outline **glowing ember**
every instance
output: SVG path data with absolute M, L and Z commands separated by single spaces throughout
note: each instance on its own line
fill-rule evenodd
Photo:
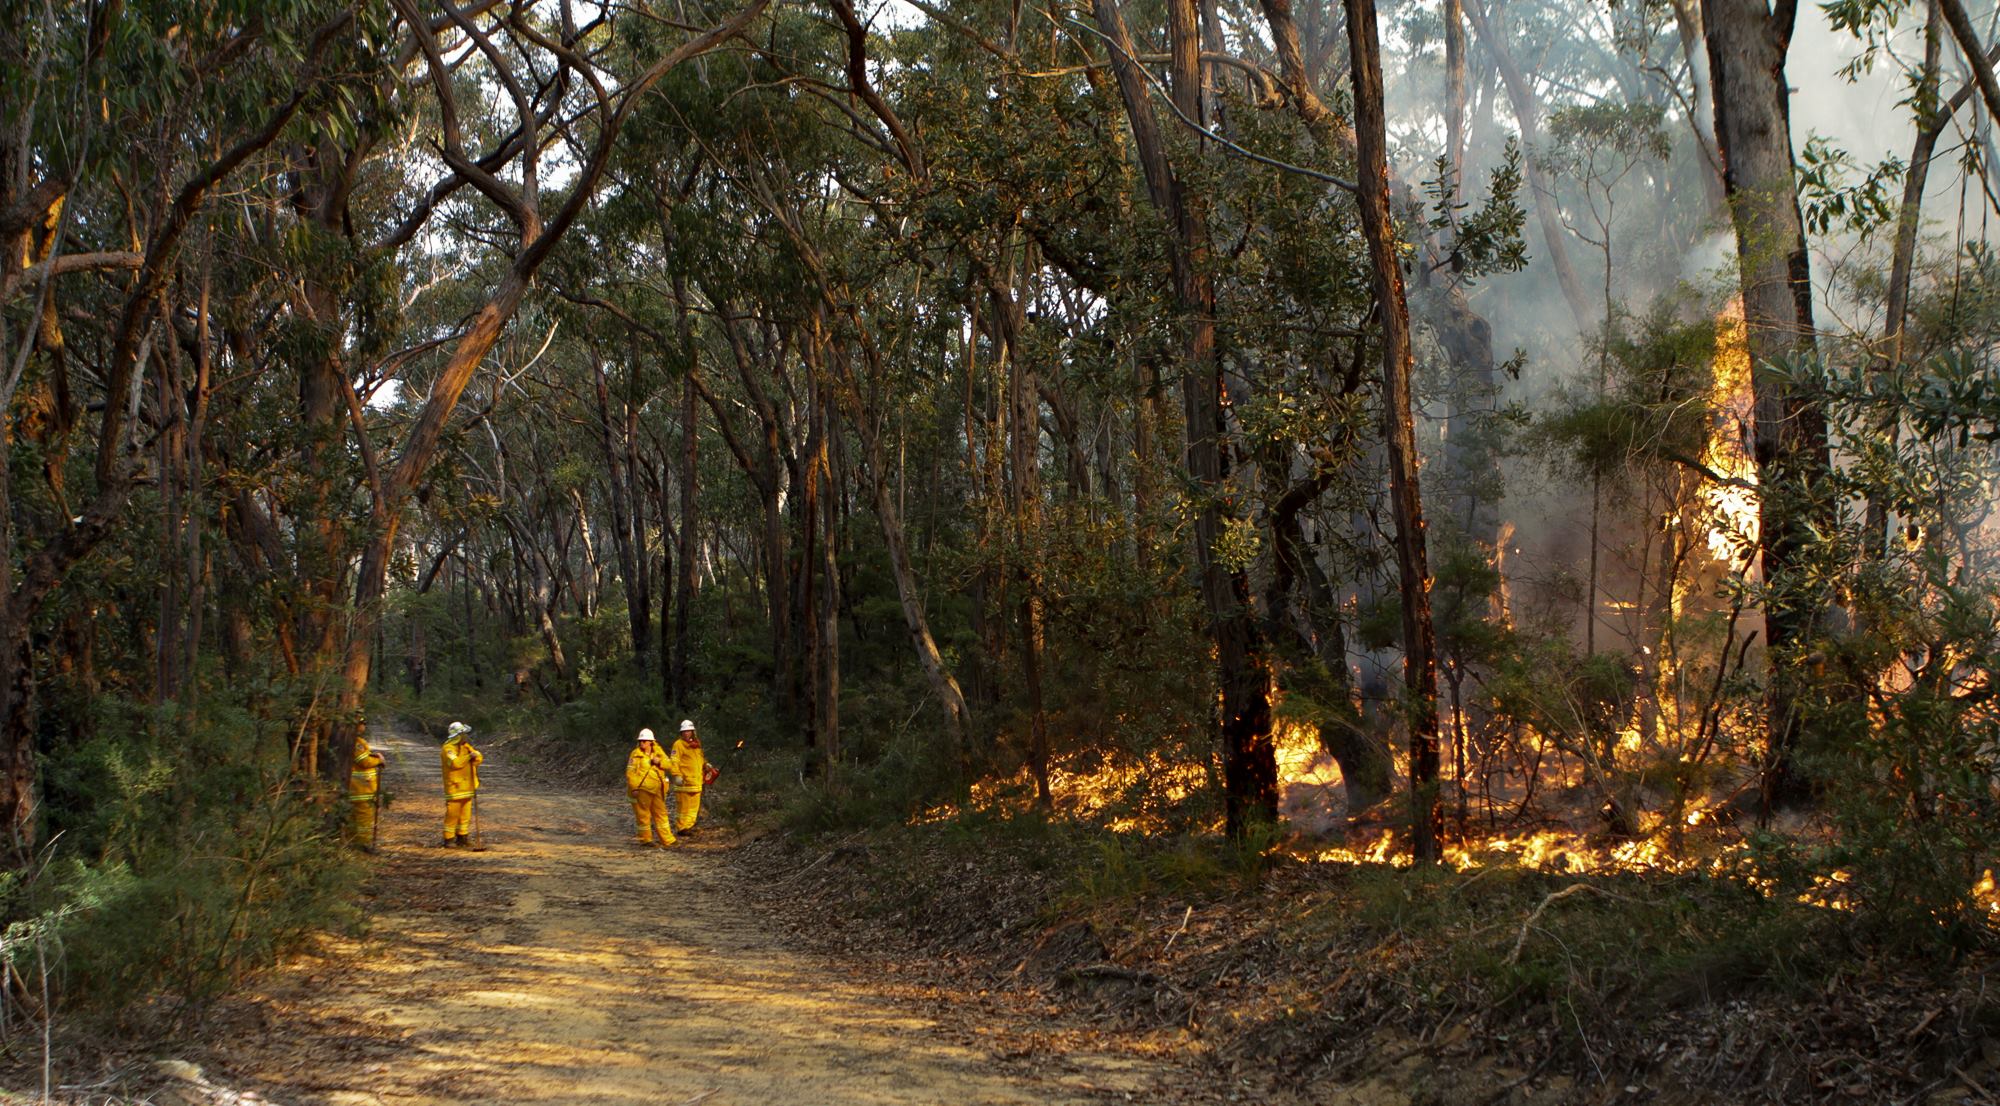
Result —
M 1727 427 L 1749 427 L 1752 412 L 1751 365 L 1741 298 L 1733 299 L 1716 320 L 1717 327 L 1711 402 L 1718 415 L 1718 426 L 1711 432 L 1701 460 L 1711 470 L 1726 478 L 1726 482 L 1704 479 L 1700 493 L 1709 519 L 1707 546 L 1716 560 L 1728 564 L 1741 560 L 1740 550 L 1753 546 L 1758 538 L 1759 509 L 1754 462 L 1738 434 L 1725 432 Z

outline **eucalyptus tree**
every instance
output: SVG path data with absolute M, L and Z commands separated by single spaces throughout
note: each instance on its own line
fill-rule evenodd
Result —
M 191 409 L 180 397 L 210 393 L 222 364 L 231 373 L 251 372 L 255 353 L 220 333 L 215 260 L 243 227 L 255 250 L 256 220 L 220 220 L 214 214 L 227 197 L 275 201 L 297 165 L 282 155 L 288 136 L 353 134 L 378 87 L 392 22 L 380 10 L 339 3 L 186 5 L 166 2 L 89 7 L 14 5 L 0 39 L 8 101 L 20 108 L 0 142 L 0 228 L 9 244 L 0 271 L 7 322 L 4 410 L 47 457 L 38 485 L 0 470 L 0 525 L 6 539 L 0 579 L 0 819 L 16 849 L 36 841 L 35 696 L 38 676 L 29 638 L 48 603 L 82 562 L 128 521 L 134 488 L 156 476 L 154 461 L 183 469 L 199 457 L 200 398 Z M 159 406 L 143 403 L 145 375 L 157 365 L 186 389 Z M 64 330 L 84 303 L 85 343 Z M 94 407 L 97 427 L 87 438 L 79 425 Z
M 1807 787 L 1792 755 L 1801 724 L 1799 705 L 1806 659 L 1830 601 L 1807 568 L 1817 536 L 1831 530 L 1823 479 L 1830 465 L 1825 413 L 1795 375 L 1780 367 L 1812 358 L 1817 347 L 1813 284 L 1794 159 L 1787 63 L 1798 11 L 1796 4 L 1761 0 L 1708 0 L 1702 5 L 1724 182 L 1735 232 L 1737 265 L 1753 374 L 1754 457 L 1760 479 L 1759 522 L 1763 577 L 1773 590 L 1765 601 L 1765 643 L 1770 662 L 1768 753 L 1762 788 L 1765 806 L 1802 800 Z
M 676 67 L 736 37 L 761 13 L 768 0 L 753 0 L 705 32 L 681 38 L 671 49 L 650 35 L 638 35 L 616 74 L 606 68 L 613 61 L 614 37 L 594 23 L 581 26 L 567 1 L 550 16 L 512 6 L 484 27 L 460 9 L 447 6 L 450 23 L 487 67 L 486 77 L 506 91 L 519 144 L 519 155 L 498 160 L 515 162 L 515 180 L 504 180 L 470 153 L 458 115 L 463 70 L 453 71 L 431 24 L 406 0 L 401 9 L 413 32 L 438 112 L 441 159 L 449 171 L 445 180 L 464 180 L 486 201 L 512 237 L 513 254 L 467 326 L 444 339 L 450 348 L 391 458 L 370 465 L 371 533 L 362 553 L 353 595 L 358 629 L 349 633 L 338 705 L 344 718 L 358 718 L 369 681 L 372 630 L 383 597 L 403 505 L 423 480 L 463 391 L 518 309 L 538 271 L 596 194 L 617 147 L 618 134 L 647 91 Z M 545 197 L 541 179 L 545 142 L 569 142 L 575 170 L 566 190 Z M 343 765 L 356 733 L 350 725 L 340 732 L 331 763 Z M 643 22 L 647 13 L 638 10 L 628 17 Z

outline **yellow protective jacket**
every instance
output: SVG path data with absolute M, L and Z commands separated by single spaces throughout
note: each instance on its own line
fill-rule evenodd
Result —
M 379 790 L 379 771 L 385 760 L 380 754 L 373 752 L 365 738 L 357 737 L 350 773 L 348 797 L 353 800 L 371 800 Z
M 703 776 L 705 760 L 701 746 L 683 738 L 676 740 L 672 748 L 672 757 L 675 773 L 679 778 L 675 790 L 687 792 L 700 792 L 703 787 Z
M 668 792 L 672 770 L 667 756 L 657 748 L 657 743 L 642 742 L 631 751 L 626 769 L 626 780 L 629 791 L 657 793 L 663 796 Z M 650 743 L 654 746 L 650 752 L 646 749 Z
M 478 788 L 477 765 L 483 761 L 483 755 L 461 737 L 445 742 L 441 750 L 444 784 L 447 799 L 457 800 L 471 798 Z

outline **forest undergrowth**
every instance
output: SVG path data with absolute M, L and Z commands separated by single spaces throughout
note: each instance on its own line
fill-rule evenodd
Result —
M 1194 1055 L 1218 1092 L 1249 1100 L 1377 1103 L 1760 1102 L 1960 1103 L 1985 1101 L 2000 1078 L 2000 1004 L 1990 946 L 1949 953 L 1902 943 L 1852 913 L 1769 893 L 1736 876 L 1635 871 L 1579 874 L 1560 851 L 1540 863 L 1418 870 L 1394 861 L 1315 860 L 1328 843 L 1271 835 L 1238 844 L 1218 835 L 1154 841 L 1027 809 L 799 834 L 754 835 L 745 860 L 769 872 L 770 908 L 800 917 L 842 915 L 842 924 L 804 927 L 834 950 L 878 956 L 905 972 L 935 972 L 1019 1007 L 1060 1011 L 1140 1054 Z

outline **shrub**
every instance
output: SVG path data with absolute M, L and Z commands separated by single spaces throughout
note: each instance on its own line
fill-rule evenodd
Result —
M 290 728 L 237 704 L 216 700 L 189 716 L 102 696 L 93 704 L 100 718 L 88 737 L 50 765 L 45 809 L 50 833 L 41 864 L 0 881 L 0 917 L 8 925 L 7 953 L 18 978 L 31 978 L 47 964 L 54 970 L 54 996 L 75 1008 L 121 1022 L 150 1009 L 171 1025 L 317 931 L 353 923 L 352 893 L 358 873 L 337 839 L 341 804 L 323 791 L 299 786 L 292 776 Z

